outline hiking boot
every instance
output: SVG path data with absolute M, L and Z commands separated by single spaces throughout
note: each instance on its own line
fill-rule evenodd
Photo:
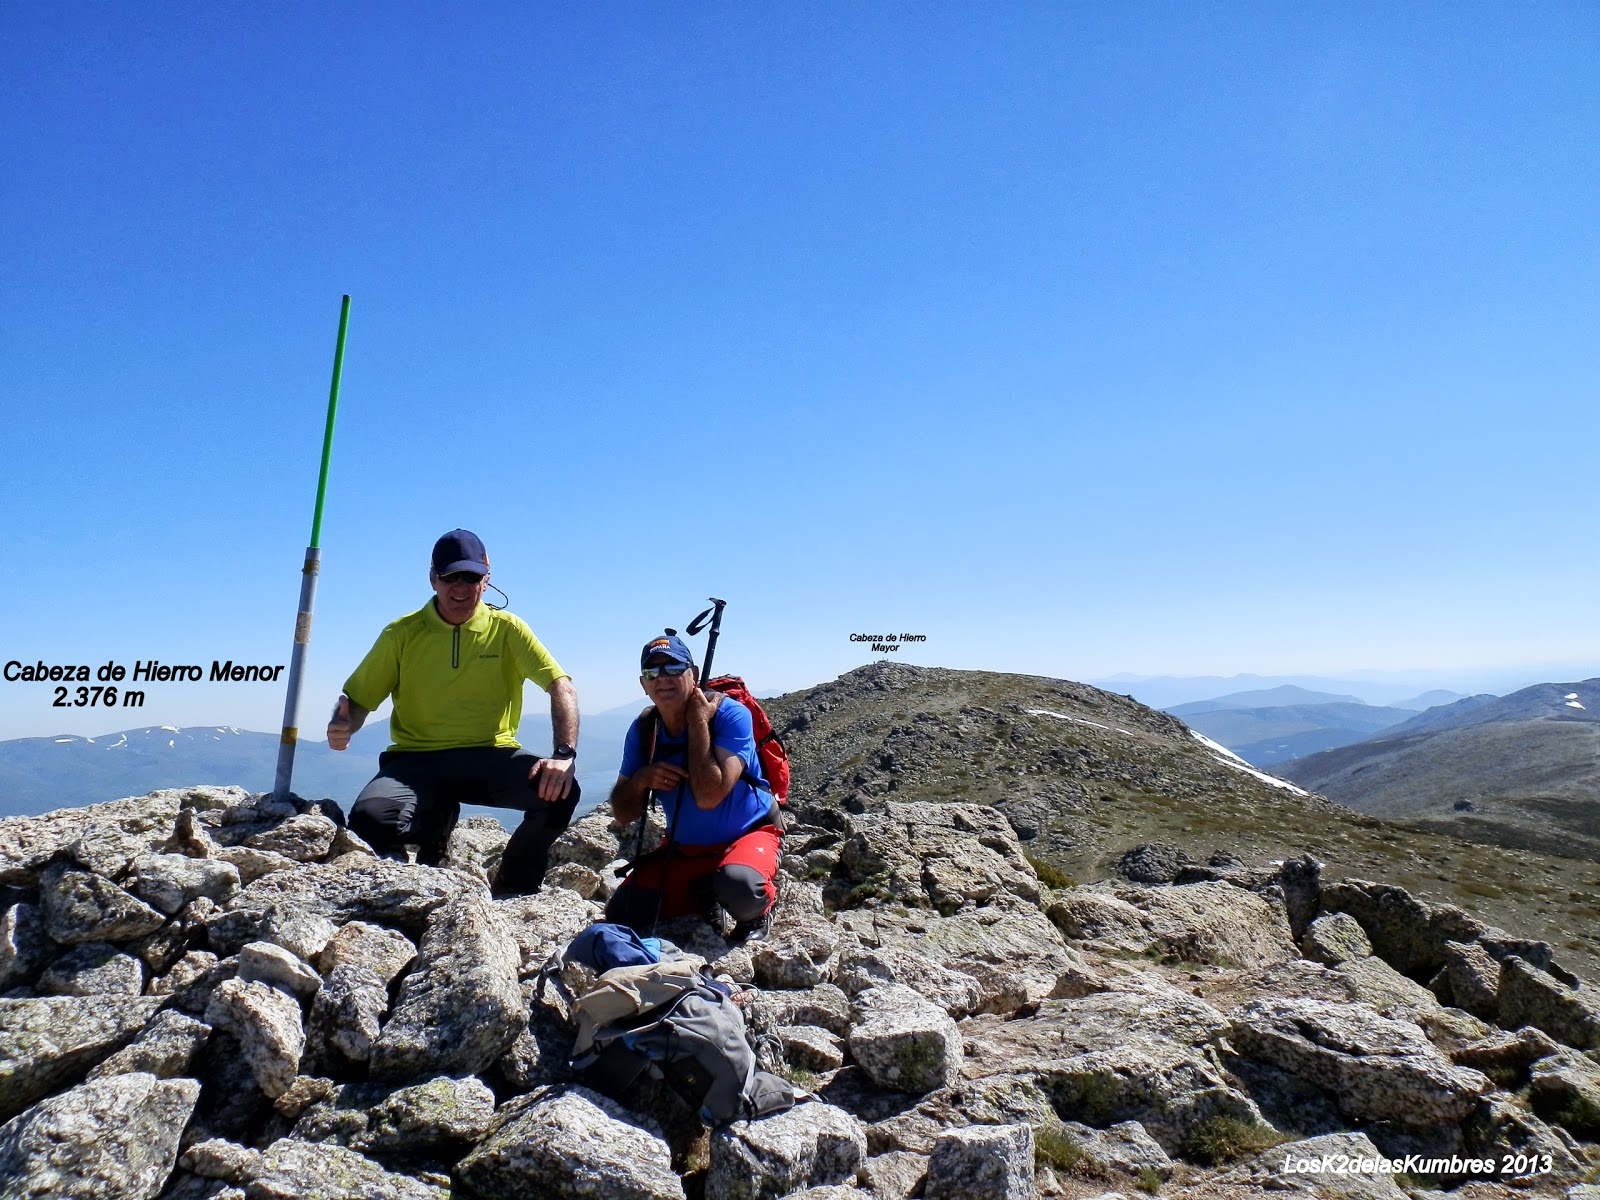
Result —
M 734 940 L 734 932 L 737 928 L 737 923 L 733 917 L 719 901 L 711 900 L 703 915 L 703 920 L 713 934 L 731 946 Z
M 531 889 L 506 882 L 502 871 L 497 868 L 490 878 L 489 883 L 491 894 L 494 899 L 514 898 L 518 896 L 539 894 L 542 889 L 542 883 L 535 883 Z
M 765 942 L 770 936 L 773 919 L 773 909 L 769 909 L 763 915 L 753 920 L 737 922 L 728 940 L 734 944 L 748 944 Z
M 442 866 L 447 850 L 447 845 L 442 842 L 433 842 L 418 845 L 415 862 L 420 865 L 426 865 L 436 867 Z

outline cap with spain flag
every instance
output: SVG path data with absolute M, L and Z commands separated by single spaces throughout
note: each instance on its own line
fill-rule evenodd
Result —
M 641 653 L 641 669 L 647 666 L 652 656 L 660 655 L 691 667 L 695 665 L 692 653 L 682 640 L 677 637 L 673 631 L 668 631 L 664 634 L 656 636 L 645 644 Z

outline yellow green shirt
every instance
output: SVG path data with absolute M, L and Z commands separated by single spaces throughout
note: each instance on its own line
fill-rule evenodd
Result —
M 392 750 L 416 751 L 485 746 L 518 747 L 514 734 L 521 719 L 523 680 L 531 680 L 546 690 L 565 674 L 521 618 L 483 604 L 469 621 L 456 627 L 441 619 L 431 599 L 422 608 L 388 625 L 344 685 L 344 693 L 356 704 L 372 712 L 391 694 L 395 700 L 391 717 Z

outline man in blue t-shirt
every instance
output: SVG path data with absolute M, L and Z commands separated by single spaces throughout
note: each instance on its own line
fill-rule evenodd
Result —
M 650 935 L 657 921 L 707 912 L 714 901 L 735 920 L 734 938 L 764 937 L 775 899 L 781 837 L 777 802 L 763 784 L 750 712 L 739 702 L 700 688 L 692 654 L 678 636 L 667 634 L 650 640 L 641 652 L 641 686 L 653 704 L 629 728 L 618 780 L 610 796 L 614 819 L 623 828 L 638 820 L 652 791 L 663 805 L 668 834 L 659 848 L 637 861 L 606 907 L 606 918 Z

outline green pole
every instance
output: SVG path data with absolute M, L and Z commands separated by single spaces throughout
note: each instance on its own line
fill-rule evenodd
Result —
M 345 295 L 342 301 L 320 467 L 318 486 L 309 547 L 319 548 L 326 487 L 329 469 L 338 398 L 342 375 L 343 360 L 350 309 L 350 297 Z
M 295 749 L 298 739 L 298 719 L 305 658 L 309 646 L 317 578 L 320 571 L 320 535 L 350 308 L 350 297 L 346 294 L 342 300 L 310 543 L 305 554 L 284 714 L 273 793 L 274 801 L 286 801 L 289 795 Z

